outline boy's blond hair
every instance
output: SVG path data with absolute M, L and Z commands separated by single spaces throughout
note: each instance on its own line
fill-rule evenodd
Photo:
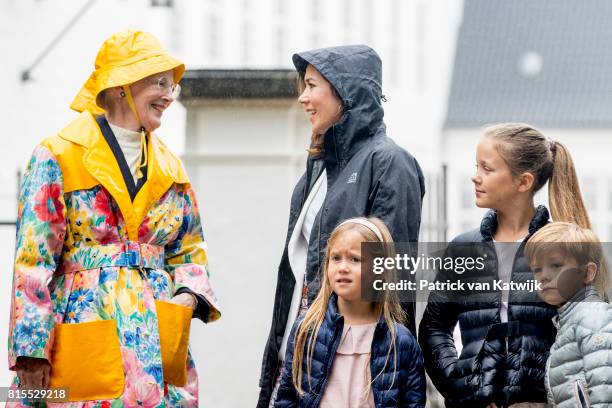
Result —
M 559 250 L 565 255 L 573 258 L 579 266 L 584 266 L 590 262 L 594 262 L 597 267 L 596 274 L 592 284 L 602 298 L 608 299 L 607 293 L 609 289 L 609 274 L 601 243 L 598 237 L 591 229 L 583 228 L 573 223 L 563 222 L 554 222 L 545 226 L 536 232 L 528 241 L 525 248 L 525 255 L 527 260 L 531 264 L 535 261 L 544 253 L 548 252 L 553 249 Z

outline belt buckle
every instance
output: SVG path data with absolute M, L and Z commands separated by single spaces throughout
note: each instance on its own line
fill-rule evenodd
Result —
M 125 250 L 127 260 L 130 267 L 136 267 L 140 269 L 141 265 L 141 261 L 140 246 L 138 243 L 132 242 L 128 242 L 126 245 L 126 252 Z

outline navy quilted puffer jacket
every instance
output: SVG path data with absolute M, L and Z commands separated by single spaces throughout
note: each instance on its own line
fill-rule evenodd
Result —
M 376 378 L 377 374 L 383 369 L 391 340 L 391 335 L 383 317 L 376 326 L 372 343 L 370 363 L 371 377 L 377 379 L 371 384 L 376 408 L 405 407 L 425 407 L 426 395 L 426 385 L 421 351 L 413 335 L 404 326 L 397 324 L 398 371 L 395 372 L 392 357 L 385 368 L 383 374 Z M 338 313 L 335 294 L 330 299 L 325 317 L 317 337 L 313 356 L 310 389 L 306 372 L 306 361 L 303 365 L 304 374 L 302 387 L 307 393 L 300 399 L 292 381 L 292 366 L 294 347 L 294 339 L 299 322 L 296 323 L 292 329 L 279 391 L 275 406 L 277 408 L 297 407 L 304 408 L 314 408 L 318 407 L 326 385 L 328 375 L 331 371 L 333 360 L 343 332 L 344 318 Z
M 545 364 L 556 333 L 552 321 L 557 309 L 541 301 L 536 292 L 522 291 L 511 291 L 508 300 L 508 321 L 502 323 L 500 313 L 502 291 L 493 289 L 476 295 L 466 292 L 449 299 L 444 291 L 432 292 L 419 328 L 419 341 L 425 357 L 426 369 L 435 386 L 445 398 L 446 408 L 461 408 L 484 407 L 493 401 L 498 406 L 506 406 L 520 402 L 546 402 L 544 383 Z M 458 275 L 451 271 L 440 271 L 440 280 L 453 279 L 462 276 L 461 280 L 469 282 L 490 282 L 498 277 L 497 257 L 492 242 L 497 226 L 497 214 L 491 211 L 483 218 L 480 229 L 463 234 L 453 240 L 447 251 L 447 256 L 473 258 L 485 255 L 485 271 L 478 273 L 474 272 Z M 531 235 L 548 223 L 549 213 L 545 206 L 539 206 L 529 226 L 529 234 L 520 245 L 514 259 L 510 280 L 519 283 L 533 279 L 533 274 L 524 256 L 524 245 Z M 463 348 L 458 356 L 452 332 L 459 322 Z

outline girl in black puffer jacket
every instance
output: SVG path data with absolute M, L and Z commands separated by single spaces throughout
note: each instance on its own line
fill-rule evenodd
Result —
M 411 332 L 399 323 L 404 319 L 399 300 L 389 292 L 385 292 L 380 302 L 372 302 L 362 299 L 361 286 L 361 242 L 392 243 L 389 231 L 381 221 L 375 218 L 354 218 L 343 222 L 335 228 L 330 237 L 323 265 L 322 288 L 302 320 L 295 323 L 291 332 L 275 408 L 296 407 L 312 408 L 365 407 L 425 407 L 425 379 L 422 356 L 418 345 Z M 392 257 L 389 247 L 385 246 L 381 255 Z
M 446 251 L 450 257 L 482 257 L 486 260 L 482 271 L 460 274 L 452 270 L 440 270 L 438 277 L 439 281 L 455 280 L 490 283 L 493 289 L 485 292 L 467 293 L 432 292 L 419 329 L 419 341 L 424 354 L 426 369 L 436 387 L 445 398 L 446 407 L 476 408 L 513 406 L 520 407 L 545 407 L 546 397 L 544 385 L 545 362 L 555 337 L 555 329 L 551 320 L 555 313 L 554 308 L 541 301 L 534 290 L 496 290 L 492 282 L 524 283 L 534 279 L 523 253 L 525 241 L 548 222 L 549 212 L 543 205 L 535 209 L 533 195 L 549 181 L 549 198 L 553 221 L 569 221 L 588 228 L 590 224 L 582 198 L 572 160 L 567 150 L 561 143 L 546 138 L 530 125 L 509 123 L 488 127 L 477 149 L 476 174 L 472 177 L 478 207 L 491 209 L 482 221 L 480 228 L 463 234 L 453 240 Z M 463 349 L 458 357 L 452 331 L 458 322 L 460 327 Z

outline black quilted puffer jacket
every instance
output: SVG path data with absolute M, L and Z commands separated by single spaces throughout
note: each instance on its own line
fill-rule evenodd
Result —
M 408 329 L 401 325 L 396 325 L 396 335 L 398 370 L 395 371 L 392 353 L 387 366 L 385 363 L 391 342 L 391 335 L 383 318 L 381 318 L 374 331 L 370 359 L 371 376 L 375 379 L 371 385 L 376 408 L 424 408 L 426 399 L 426 386 L 422 355 L 417 342 Z M 306 373 L 306 364 L 304 360 L 302 387 L 306 392 L 303 397 L 299 397 L 292 381 L 292 368 L 294 336 L 299 322 L 294 323 L 290 337 L 285 364 L 276 402 L 274 408 L 315 408 L 319 406 L 336 351 L 343 333 L 344 319 L 337 311 L 336 295 L 333 295 L 330 299 L 324 320 L 317 335 L 311 368 L 310 387 Z M 384 367 L 384 372 L 379 377 L 378 375 Z
M 556 332 L 551 320 L 557 309 L 542 302 L 535 291 L 511 291 L 508 300 L 508 322 L 501 323 L 500 312 L 502 291 L 492 290 L 487 292 L 455 294 L 451 297 L 447 291 L 431 292 L 427 307 L 419 327 L 419 340 L 424 356 L 426 369 L 434 384 L 444 397 L 446 407 L 485 407 L 493 401 L 498 407 L 520 402 L 546 402 L 544 379 L 545 375 L 545 366 Z M 456 279 L 460 275 L 462 281 L 484 282 L 498 279 L 498 264 L 493 238 L 497 225 L 496 213 L 491 211 L 483 218 L 480 229 L 461 234 L 449 244 L 446 257 L 468 257 L 485 256 L 484 271 L 458 275 L 450 271 L 439 271 L 438 280 Z M 548 223 L 549 213 L 545 206 L 539 206 L 529 226 L 529 233 L 517 250 L 512 269 L 511 282 L 526 282 L 533 279 L 533 275 L 525 259 L 523 251 L 527 239 L 539 229 Z M 459 323 L 463 348 L 458 357 L 453 337 L 453 329 Z

